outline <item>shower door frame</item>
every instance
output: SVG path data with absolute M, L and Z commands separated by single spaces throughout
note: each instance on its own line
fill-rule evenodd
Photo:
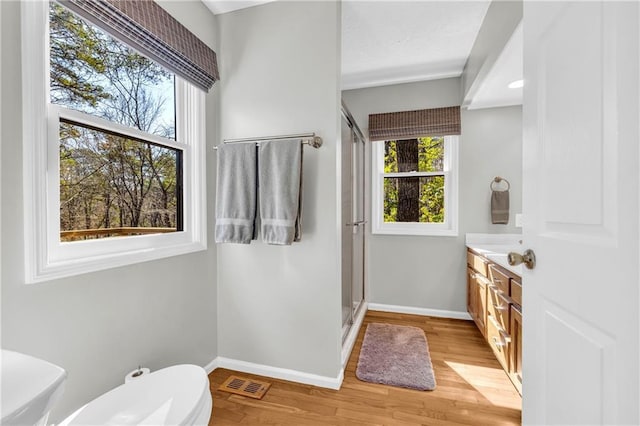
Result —
M 341 110 L 343 119 L 350 129 L 350 142 L 351 147 L 349 158 L 350 163 L 349 186 L 351 213 L 349 222 L 341 225 L 350 227 L 356 231 L 349 233 L 351 240 L 349 247 L 351 252 L 349 253 L 350 277 L 349 282 L 351 298 L 351 306 L 348 321 L 342 323 L 342 332 L 343 344 L 347 340 L 356 319 L 362 314 L 361 310 L 366 306 L 366 231 L 367 216 L 366 201 L 366 174 L 367 170 L 366 151 L 366 140 L 344 103 Z M 359 239 L 354 237 L 359 234 L 362 242 L 358 244 L 360 252 L 358 257 L 362 260 L 356 265 L 354 259 L 354 254 L 356 250 L 354 243 Z M 354 295 L 355 286 L 354 284 L 356 277 L 360 283 L 362 293 L 358 295 L 359 301 Z M 343 180 L 347 177 L 342 175 Z

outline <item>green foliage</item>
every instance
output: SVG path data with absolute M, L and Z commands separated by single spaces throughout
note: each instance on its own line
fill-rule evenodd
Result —
M 105 48 L 100 41 L 97 32 L 77 19 L 73 14 L 63 7 L 51 1 L 49 14 L 50 34 L 50 92 L 53 103 L 59 103 L 74 106 L 87 105 L 91 107 L 97 106 L 98 102 L 109 97 L 102 86 L 97 83 L 95 76 L 104 72 L 106 68 L 105 59 Z
M 416 182 L 419 187 L 419 223 L 442 223 L 444 219 L 444 175 L 409 177 L 384 177 L 384 200 L 383 213 L 385 222 L 398 222 L 398 209 L 402 208 L 399 202 L 401 180 Z M 423 137 L 418 139 L 418 156 L 417 161 L 411 164 L 398 165 L 398 157 L 399 145 L 410 141 L 385 141 L 384 156 L 384 173 L 396 173 L 400 170 L 420 172 L 443 172 L 444 150 L 444 137 Z M 407 216 L 406 214 L 399 217 Z

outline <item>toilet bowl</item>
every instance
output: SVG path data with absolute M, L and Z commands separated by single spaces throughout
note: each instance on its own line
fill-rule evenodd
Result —
M 212 406 L 212 399 L 207 375 L 204 369 L 195 365 L 176 365 L 143 376 L 118 387 L 104 394 L 85 405 L 63 421 L 60 425 L 205 425 L 209 422 Z

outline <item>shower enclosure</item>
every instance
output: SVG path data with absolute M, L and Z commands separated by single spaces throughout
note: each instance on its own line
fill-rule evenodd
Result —
M 342 198 L 341 222 L 342 226 L 342 324 L 343 340 L 347 337 L 364 299 L 365 265 L 365 208 L 365 140 L 355 121 L 343 103 L 342 108 L 342 149 L 341 153 L 342 163 L 342 182 L 341 186 Z

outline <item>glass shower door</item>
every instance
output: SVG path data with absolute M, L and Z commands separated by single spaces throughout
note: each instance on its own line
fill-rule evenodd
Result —
M 342 193 L 341 220 L 342 225 L 341 252 L 342 266 L 342 321 L 343 337 L 347 334 L 350 327 L 353 322 L 352 296 L 353 292 L 352 261 L 353 257 L 352 224 L 352 198 L 351 193 L 352 187 L 351 183 L 352 165 L 352 131 L 348 121 L 343 115 L 342 119 L 341 132 L 342 141 L 341 148 L 341 174 L 342 178 L 341 189 Z
M 357 132 L 352 127 L 352 210 L 353 214 L 352 253 L 352 314 L 355 315 L 364 298 L 365 266 L 365 195 L 365 141 L 361 139 Z
M 342 194 L 341 216 L 342 220 L 342 313 L 343 339 L 347 336 L 359 307 L 364 299 L 365 259 L 365 147 L 364 141 L 347 111 L 343 109 L 342 126 L 342 149 L 341 153 L 342 163 L 342 182 L 341 186 Z

